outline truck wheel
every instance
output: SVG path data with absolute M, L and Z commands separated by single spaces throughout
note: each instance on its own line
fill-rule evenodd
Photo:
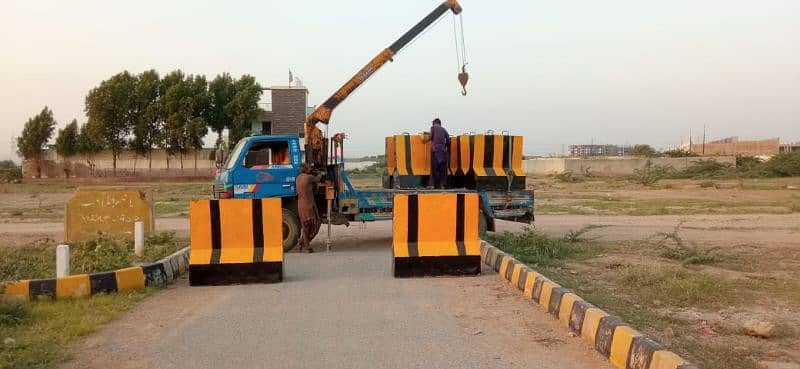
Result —
M 482 211 L 480 211 L 478 217 L 479 222 L 478 227 L 479 237 L 484 240 L 487 234 L 488 222 L 487 215 Z
M 301 231 L 299 218 L 295 213 L 290 210 L 283 208 L 282 211 L 282 218 L 283 246 L 284 252 L 287 252 L 294 248 L 299 242 L 300 235 Z

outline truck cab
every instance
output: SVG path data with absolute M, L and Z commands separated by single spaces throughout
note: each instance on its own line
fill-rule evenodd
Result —
M 284 249 L 289 250 L 297 244 L 300 236 L 300 223 L 297 214 L 297 203 L 296 180 L 302 160 L 302 155 L 299 137 L 295 135 L 258 135 L 241 139 L 225 159 L 221 163 L 213 185 L 213 198 L 228 199 L 282 198 L 282 208 Z
M 290 198 L 296 196 L 295 182 L 302 160 L 299 138 L 294 135 L 264 135 L 244 138 L 238 142 L 225 162 L 220 168 L 215 180 L 215 198 L 268 198 L 273 197 Z

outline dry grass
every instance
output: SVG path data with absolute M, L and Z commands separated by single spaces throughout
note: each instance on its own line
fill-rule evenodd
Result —
M 614 215 L 679 215 L 702 214 L 785 214 L 800 212 L 800 191 L 791 188 L 800 188 L 800 179 L 793 178 L 725 180 L 664 180 L 653 186 L 644 186 L 619 178 L 596 178 L 582 182 L 571 182 L 567 183 L 555 178 L 528 178 L 529 187 L 536 190 L 536 214 Z
M 56 222 L 62 220 L 64 216 L 64 205 L 76 188 L 93 185 L 67 182 L 30 182 L 19 184 L 0 184 L 0 218 L 7 222 Z M 211 184 L 194 182 L 180 183 L 160 182 L 158 183 L 123 183 L 127 186 L 152 187 L 155 206 L 155 212 L 157 217 L 188 216 L 188 204 L 190 200 L 211 197 Z
M 791 313 L 800 301 L 800 286 L 797 269 L 800 264 L 800 253 L 779 249 L 755 249 L 743 255 L 738 248 L 715 249 L 702 244 L 695 245 L 677 235 L 677 239 L 663 236 L 644 241 L 630 241 L 609 243 L 596 241 L 573 244 L 557 238 L 536 242 L 543 244 L 591 245 L 593 252 L 555 254 L 549 263 L 538 263 L 537 270 L 612 314 L 616 315 L 704 369 L 754 369 L 761 360 L 791 361 L 800 356 L 800 350 L 796 345 L 800 316 Z M 755 319 L 776 323 L 777 335 L 768 340 L 746 336 L 740 327 L 744 319 Z M 514 255 L 524 257 L 533 246 L 527 246 L 518 239 L 510 245 L 500 245 L 508 242 L 508 238 L 496 238 L 495 244 Z M 687 251 L 703 254 L 713 249 L 715 258 L 710 265 L 691 265 L 685 262 Z M 664 250 L 665 239 L 675 255 Z

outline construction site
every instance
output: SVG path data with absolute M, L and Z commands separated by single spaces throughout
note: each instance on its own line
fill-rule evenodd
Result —
M 649 127 L 651 136 L 624 136 L 625 142 L 657 142 L 631 145 L 597 143 L 561 145 L 562 155 L 538 155 L 557 146 L 548 137 L 577 140 L 585 131 L 547 136 L 549 129 L 570 127 L 576 109 L 561 107 L 564 121 L 530 135 L 535 116 L 559 105 L 525 105 L 523 121 L 509 113 L 514 98 L 498 99 L 492 81 L 507 64 L 491 56 L 505 36 L 485 28 L 494 13 L 489 5 L 448 0 L 423 6 L 394 4 L 389 17 L 402 18 L 403 29 L 383 25 L 360 40 L 341 29 L 326 28 L 324 38 L 342 39 L 351 50 L 293 42 L 299 55 L 326 59 L 325 74 L 298 75 L 290 69 L 288 83 L 233 73 L 235 64 L 207 64 L 224 70 L 213 78 L 176 69 L 167 73 L 103 61 L 118 72 L 80 93 L 85 123 L 58 124 L 51 105 L 18 126 L 11 142 L 16 156 L 0 165 L 0 369 L 157 368 L 453 368 L 800 369 L 800 152 L 792 142 L 796 126 L 766 139 L 710 138 L 679 145 L 665 144 L 663 127 Z M 311 22 L 359 22 L 371 27 L 383 9 L 344 4 L 305 8 L 337 19 L 293 17 L 305 29 L 296 37 L 320 38 Z M 415 53 L 422 54 L 424 67 L 448 76 L 391 87 L 381 76 L 410 81 Z M 519 3 L 504 24 L 531 31 Z M 280 18 L 296 5 L 261 4 Z M 442 42 L 447 42 L 448 68 L 436 60 Z M 230 13 L 197 5 L 198 17 Z M 345 70 L 335 59 L 352 57 L 359 66 Z M 38 14 L 34 8 L 15 9 L 20 20 Z M 421 108 L 402 105 L 409 90 Z M 244 28 L 257 15 L 238 13 Z M 467 127 L 458 109 L 474 116 Z M 279 36 L 269 48 L 282 50 Z M 181 10 L 167 4 L 164 15 Z M 369 49 L 377 41 L 386 48 Z

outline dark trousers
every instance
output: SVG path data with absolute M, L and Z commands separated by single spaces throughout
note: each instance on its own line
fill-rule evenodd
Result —
M 436 151 L 432 152 L 431 165 L 430 183 L 429 184 L 435 188 L 445 188 L 447 181 L 448 160 L 449 158 L 447 152 Z

